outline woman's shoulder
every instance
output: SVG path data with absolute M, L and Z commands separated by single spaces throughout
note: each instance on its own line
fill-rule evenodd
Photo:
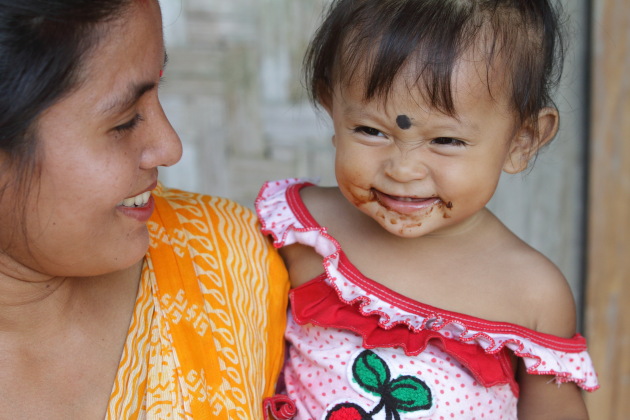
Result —
M 238 215 L 242 213 L 251 214 L 252 212 L 249 208 L 231 199 L 223 197 L 187 191 L 175 188 L 169 188 L 159 184 L 157 188 L 153 191 L 154 196 L 162 198 L 166 204 L 176 210 L 182 209 L 188 207 L 193 207 L 213 209 L 220 209 L 224 208 L 231 209 L 231 213 Z
M 224 274 L 233 273 L 236 282 L 248 281 L 254 278 L 275 277 L 280 281 L 284 279 L 282 261 L 269 240 L 262 234 L 257 218 L 252 210 L 230 199 L 168 188 L 160 185 L 155 192 L 155 211 L 148 225 L 151 237 L 151 254 L 173 256 L 179 265 L 185 264 L 181 261 L 195 261 L 195 270 L 199 270 L 208 260 L 237 261 L 245 256 L 249 258 L 250 264 L 222 264 Z M 211 272 L 213 268 L 208 266 L 207 272 Z
M 207 224 L 226 223 L 249 223 L 255 226 L 256 220 L 255 215 L 251 209 L 229 198 L 186 191 L 178 189 L 165 187 L 160 185 L 154 192 L 157 213 L 170 213 L 177 216 L 182 222 L 193 220 L 197 223 Z
M 196 193 L 159 186 L 154 193 L 155 205 L 155 211 L 150 221 L 155 225 L 152 230 L 156 240 L 161 233 L 181 241 L 185 237 L 190 246 L 191 241 L 207 243 L 211 241 L 217 246 L 224 246 L 230 249 L 239 249 L 245 247 L 254 247 L 266 249 L 271 245 L 260 231 L 258 221 L 253 211 L 247 207 L 227 198 Z

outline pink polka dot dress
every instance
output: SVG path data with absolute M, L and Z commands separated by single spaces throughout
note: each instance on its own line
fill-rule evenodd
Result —
M 347 258 L 336 240 L 314 220 L 300 199 L 299 189 L 312 183 L 305 180 L 290 179 L 265 183 L 256 201 L 256 209 L 262 224 L 263 232 L 272 236 L 277 248 L 296 243 L 312 246 L 322 257 L 323 274 L 289 292 L 291 308 L 285 335 L 290 347 L 283 373 L 287 395 L 296 402 L 297 413 L 294 419 L 315 420 L 517 419 L 518 390 L 510 360 L 512 354 L 522 358 L 529 374 L 553 375 L 558 383 L 573 381 L 586 390 L 597 390 L 597 378 L 587 351 L 585 339 L 578 334 L 569 339 L 543 334 L 514 324 L 493 322 L 435 308 L 407 298 L 362 275 Z

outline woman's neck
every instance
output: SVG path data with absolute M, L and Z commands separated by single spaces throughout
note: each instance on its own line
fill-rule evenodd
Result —
M 0 275 L 0 377 L 0 418 L 31 418 L 51 407 L 49 418 L 103 418 L 122 354 L 133 313 L 143 266 L 141 261 L 126 269 L 105 275 L 81 278 L 51 278 L 35 282 L 31 279 L 7 277 L 5 269 Z
M 85 278 L 49 276 L 32 270 L 13 261 L 7 261 L 6 255 L 0 254 L 0 334 L 7 332 L 34 332 L 41 329 L 51 330 L 54 323 L 64 324 L 76 318 L 77 314 L 84 313 L 85 306 L 98 307 L 104 302 L 110 301 L 115 307 L 117 298 L 126 296 L 134 300 L 140 275 L 142 261 L 123 271 Z

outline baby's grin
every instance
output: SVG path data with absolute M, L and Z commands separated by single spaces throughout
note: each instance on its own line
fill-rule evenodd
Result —
M 426 197 L 396 196 L 385 193 L 375 189 L 371 190 L 377 202 L 388 210 L 403 214 L 410 214 L 428 208 L 443 202 L 439 197 Z

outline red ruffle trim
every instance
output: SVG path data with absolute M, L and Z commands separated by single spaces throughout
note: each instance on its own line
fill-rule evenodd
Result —
M 488 353 L 478 345 L 444 337 L 439 332 L 428 330 L 412 331 L 406 324 L 397 324 L 386 330 L 379 326 L 379 315 L 363 315 L 358 308 L 360 303 L 349 305 L 340 300 L 336 290 L 328 285 L 323 278 L 311 281 L 291 291 L 290 298 L 294 320 L 301 325 L 309 323 L 326 327 L 350 330 L 362 336 L 364 348 L 393 347 L 401 347 L 407 355 L 418 355 L 431 343 L 450 355 L 469 370 L 478 382 L 485 387 L 508 383 L 514 393 L 518 397 L 518 386 L 511 366 L 509 349 L 505 348 L 495 354 Z M 320 308 L 327 308 L 323 312 Z

